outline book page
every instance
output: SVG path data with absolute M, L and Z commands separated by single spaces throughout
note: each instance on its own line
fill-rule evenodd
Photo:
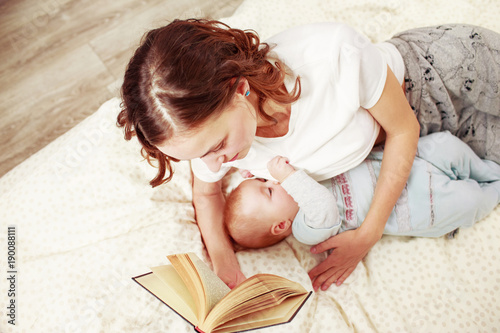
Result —
M 151 269 L 154 274 L 165 284 L 170 288 L 168 289 L 173 289 L 171 292 L 181 298 L 191 311 L 195 315 L 197 307 L 188 289 L 178 274 L 175 270 L 172 265 L 161 265 L 163 266 L 152 267 Z
M 198 305 L 198 318 L 201 323 L 204 320 L 213 307 L 226 295 L 230 292 L 230 288 L 226 286 L 224 282 L 194 253 L 178 254 L 167 256 L 170 261 L 179 274 L 190 291 L 196 304 Z
M 200 328 L 208 330 L 218 327 L 223 327 L 224 323 L 232 321 L 243 316 L 248 316 L 253 313 L 268 311 L 270 309 L 277 307 L 281 304 L 286 308 L 285 304 L 290 304 L 287 299 L 309 294 L 300 284 L 278 276 L 267 274 L 259 274 L 251 277 L 235 288 L 222 300 L 217 305 L 209 315 L 207 319 L 199 324 Z M 300 303 L 301 299 L 296 301 Z
M 256 312 L 246 315 L 240 317 L 226 323 L 220 328 L 212 330 L 215 333 L 220 333 L 241 331 L 265 327 L 290 322 L 305 302 L 311 293 L 291 297 L 284 300 L 280 305 L 269 308 L 263 311 Z
M 138 283 L 189 322 L 195 326 L 199 325 L 196 315 L 196 307 L 192 297 L 177 273 L 171 265 L 162 266 L 153 268 L 154 272 L 155 272 L 132 278 Z
M 198 272 L 204 288 L 206 297 L 206 309 L 207 309 L 205 317 L 219 301 L 225 297 L 231 290 L 205 263 L 194 254 L 190 254 L 190 257 Z
M 195 266 L 192 264 L 191 260 L 187 254 L 176 254 L 167 256 L 167 257 L 189 291 L 197 307 L 197 317 L 199 322 L 205 318 L 205 312 L 204 308 L 205 302 L 205 296 L 200 278 Z

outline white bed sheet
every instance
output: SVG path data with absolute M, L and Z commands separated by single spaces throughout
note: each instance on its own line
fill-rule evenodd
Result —
M 174 181 L 153 190 L 147 183 L 156 172 L 139 155 L 140 147 L 136 141 L 126 142 L 120 129 L 115 126 L 120 100 L 112 99 L 101 106 L 97 112 L 0 179 L 0 261 L 4 278 L 0 279 L 0 332 L 193 332 L 192 327 L 132 281 L 131 277 L 148 271 L 149 267 L 166 263 L 166 254 L 193 251 L 209 263 L 194 218 L 191 197 L 189 164 L 185 162 L 177 164 Z M 500 206 L 472 228 L 461 230 L 455 240 L 384 236 L 341 287 L 331 287 L 328 291 L 315 293 L 291 323 L 262 330 L 268 332 L 495 332 L 500 331 Z M 376 41 L 382 41 L 399 31 L 413 27 L 445 23 L 468 23 L 482 25 L 500 33 L 500 3 L 493 1 L 466 0 L 383 1 L 375 3 L 367 0 L 346 1 L 294 0 L 246 0 L 226 22 L 235 27 L 256 29 L 263 39 L 287 27 L 308 22 L 329 20 L 346 22 Z M 325 257 L 310 254 L 307 247 L 291 238 L 269 249 L 238 252 L 238 256 L 243 272 L 248 276 L 261 272 L 278 274 L 299 282 L 311 290 L 307 272 Z M 16 227 L 16 326 L 8 324 L 9 289 L 6 238 L 8 225 Z M 238 175 L 232 175 L 229 187 L 239 181 Z

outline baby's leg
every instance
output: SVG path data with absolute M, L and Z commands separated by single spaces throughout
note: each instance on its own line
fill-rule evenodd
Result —
M 417 186 L 409 189 L 411 228 L 406 230 L 393 230 L 388 234 L 428 237 L 441 237 L 461 227 L 469 227 L 485 217 L 497 206 L 500 200 L 500 181 L 481 184 L 472 179 L 456 180 L 451 179 L 436 169 L 429 168 L 429 180 L 431 184 L 431 192 L 427 193 Z
M 407 185 L 408 195 L 410 227 L 406 228 L 392 227 L 390 234 L 432 237 L 440 237 L 460 227 L 470 226 L 490 213 L 498 204 L 500 200 L 500 165 L 490 161 L 482 160 L 464 143 L 447 132 L 433 134 L 420 138 L 418 149 L 418 158 L 416 159 Z M 386 229 L 390 228 L 392 224 L 388 222 Z M 393 219 L 398 220 L 397 213 Z
M 490 214 L 500 201 L 500 180 L 490 183 L 479 183 L 471 179 L 463 180 L 447 180 L 443 183 L 439 184 L 435 187 L 435 229 L 444 233 L 450 232 L 460 227 L 468 227 Z
M 451 179 L 459 180 L 462 179 L 471 179 L 480 183 L 500 181 L 500 165 L 492 161 L 480 159 L 472 150 L 469 146 L 459 139 L 448 132 L 436 133 L 420 138 L 418 149 L 418 156 L 432 164 L 443 172 Z

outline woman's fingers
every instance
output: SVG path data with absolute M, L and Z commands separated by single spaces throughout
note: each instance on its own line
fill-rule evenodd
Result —
M 333 284 L 340 286 L 350 275 L 355 269 L 356 265 L 345 268 L 337 268 L 339 267 L 328 268 L 320 274 L 315 276 L 312 278 L 314 291 L 318 291 L 321 287 L 321 290 L 325 291 Z
M 315 280 L 317 278 L 321 275 L 328 271 L 337 268 L 335 267 L 336 257 L 332 254 L 330 255 L 322 262 L 315 267 L 308 273 L 311 280 Z
M 328 274 L 325 274 L 326 281 L 325 279 L 321 284 L 319 280 L 318 283 L 318 289 L 320 285 L 321 286 L 321 290 L 326 291 L 332 284 L 337 283 L 340 275 L 341 277 L 344 273 L 344 271 L 343 270 L 339 270 L 332 274 L 333 275 L 328 276 Z
M 315 277 L 313 281 L 313 288 L 316 292 L 317 291 L 321 288 L 323 290 L 327 290 L 330 285 L 334 282 L 336 281 L 337 277 L 340 273 L 335 270 L 337 269 L 333 268 L 330 268 L 321 274 Z
M 321 287 L 322 290 L 327 290 L 334 282 L 339 287 L 354 270 L 358 264 L 366 255 L 371 248 L 371 244 L 367 244 L 362 237 L 360 239 L 356 230 L 349 230 L 335 236 L 311 248 L 311 253 L 321 253 L 327 250 L 333 250 L 326 259 L 315 267 L 309 272 L 309 276 L 313 284 L 314 289 L 317 290 Z
M 326 240 L 312 247 L 311 246 L 310 252 L 313 253 L 322 253 L 326 251 L 334 248 L 336 243 L 335 238 L 337 236 L 333 236 Z
M 347 269 L 336 281 L 336 285 L 339 286 L 346 280 L 355 269 L 358 266 L 356 265 Z

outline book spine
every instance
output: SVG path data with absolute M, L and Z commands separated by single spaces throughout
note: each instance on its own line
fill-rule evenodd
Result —
M 196 326 L 195 329 L 195 331 L 201 333 L 206 333 L 200 329 L 198 329 L 200 328 Z

